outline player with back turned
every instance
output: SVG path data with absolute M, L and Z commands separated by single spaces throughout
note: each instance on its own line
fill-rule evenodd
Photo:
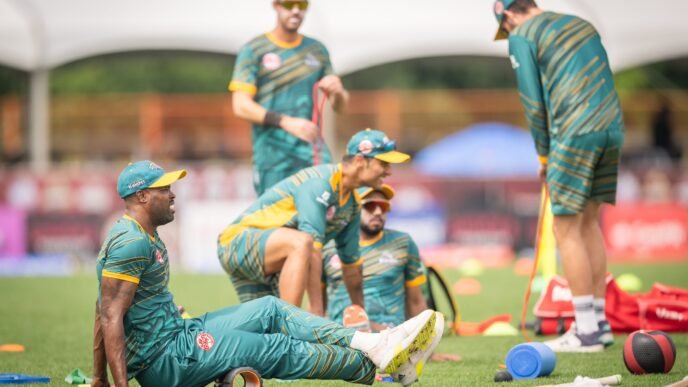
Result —
M 495 39 L 508 38 L 511 64 L 516 74 L 520 96 L 541 164 L 540 176 L 546 183 L 552 204 L 554 236 L 560 251 L 565 275 L 571 288 L 575 313 L 575 326 L 560 338 L 546 342 L 553 350 L 563 352 L 597 352 L 614 341 L 604 313 L 605 306 L 607 258 L 599 221 L 601 203 L 615 204 L 619 159 L 624 137 L 623 116 L 606 53 L 598 33 L 590 23 L 578 17 L 540 10 L 533 0 L 497 0 L 494 4 L 494 14 L 500 26 Z

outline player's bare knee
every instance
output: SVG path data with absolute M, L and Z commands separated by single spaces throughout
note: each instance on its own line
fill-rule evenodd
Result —
M 314 241 L 312 236 L 306 233 L 301 232 L 292 239 L 292 245 L 295 250 L 301 251 L 309 255 L 312 250 Z

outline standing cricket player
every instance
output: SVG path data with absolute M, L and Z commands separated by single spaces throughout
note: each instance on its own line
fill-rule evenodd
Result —
M 540 176 L 546 181 L 552 204 L 554 234 L 561 254 L 564 271 L 572 292 L 575 311 L 575 327 L 558 339 L 546 342 L 553 350 L 563 352 L 592 352 L 601 351 L 614 340 L 604 313 L 606 288 L 605 281 L 607 262 L 603 239 L 598 219 L 602 203 L 615 203 L 619 159 L 624 137 L 623 118 L 606 53 L 598 33 L 590 23 L 578 17 L 543 11 L 531 0 L 497 0 L 494 4 L 494 13 L 499 25 L 495 40 L 508 38 L 510 59 L 517 78 L 521 99 L 541 164 Z
M 314 165 L 314 159 L 321 163 L 331 163 L 331 154 L 321 138 L 320 129 L 311 121 L 313 109 L 317 102 L 313 99 L 314 85 L 327 96 L 335 112 L 342 111 L 350 98 L 340 79 L 334 72 L 327 48 L 320 42 L 298 32 L 310 4 L 305 0 L 273 0 L 272 5 L 277 17 L 277 23 L 274 29 L 251 40 L 242 47 L 238 55 L 229 89 L 232 93 L 233 110 L 236 115 L 252 123 L 254 187 L 258 196 L 275 184 L 304 168 Z

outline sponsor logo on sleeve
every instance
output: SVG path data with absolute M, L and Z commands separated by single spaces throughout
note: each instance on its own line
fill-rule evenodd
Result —
M 200 348 L 205 351 L 210 351 L 214 345 L 215 344 L 215 340 L 213 336 L 209 333 L 207 332 L 201 332 L 197 335 L 196 340 L 196 342 L 199 347 Z
M 329 207 L 329 200 L 331 196 L 331 195 L 329 192 L 325 191 L 317 198 L 316 197 L 316 201 L 322 204 L 327 207 L 328 205 Z
M 520 65 L 514 55 L 510 55 L 510 59 L 511 63 L 513 69 L 516 69 L 520 67 Z
M 163 256 L 160 251 L 156 249 L 155 252 L 155 256 L 157 261 L 162 265 L 164 264 L 164 261 Z

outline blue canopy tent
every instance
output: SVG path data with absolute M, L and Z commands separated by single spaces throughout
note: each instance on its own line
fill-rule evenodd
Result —
M 447 137 L 421 150 L 414 158 L 414 166 L 420 171 L 429 175 L 480 178 L 515 177 L 534 177 L 537 173 L 539 165 L 533 141 L 529 132 L 517 127 L 497 122 L 491 122 L 474 125 Z

